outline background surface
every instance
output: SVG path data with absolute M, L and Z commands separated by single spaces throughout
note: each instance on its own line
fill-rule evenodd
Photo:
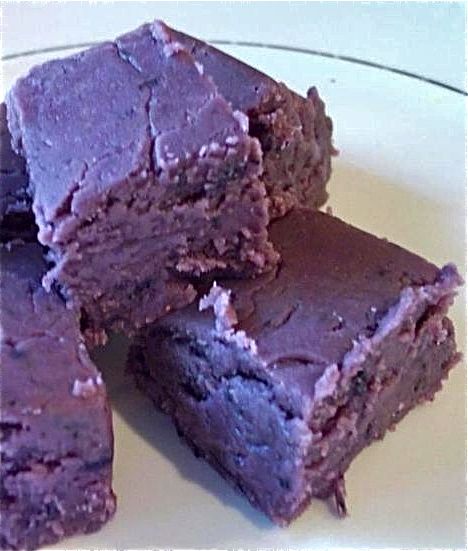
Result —
M 3 55 L 45 47 L 107 39 L 154 18 L 164 19 L 168 23 L 206 39 L 238 40 L 273 43 L 321 50 L 340 55 L 352 56 L 388 65 L 437 79 L 456 87 L 465 89 L 465 54 L 464 37 L 466 25 L 466 3 L 394 2 L 192 2 L 111 2 L 90 4 L 82 2 L 34 3 L 24 1 L 4 3 L 4 22 Z
M 350 516 L 341 522 L 331 515 L 326 505 L 315 501 L 307 512 L 287 530 L 276 529 L 180 443 L 170 422 L 137 393 L 122 371 L 126 342 L 115 338 L 106 350 L 96 351 L 96 360 L 104 372 L 114 409 L 116 445 L 115 487 L 120 503 L 115 519 L 99 533 L 62 542 L 57 548 L 194 547 L 262 548 L 336 547 L 465 547 L 466 455 L 466 362 L 462 363 L 452 374 L 433 404 L 415 409 L 385 440 L 362 452 L 346 475 Z M 340 150 L 329 187 L 333 213 L 358 226 L 397 242 L 440 265 L 452 259 L 464 270 L 466 261 L 466 159 L 466 96 L 443 86 L 347 60 L 284 50 L 225 44 L 221 47 L 304 93 L 310 84 L 316 84 L 334 121 L 335 144 Z M 381 64 L 418 74 L 454 88 L 465 89 L 465 8 L 464 4 L 404 3 L 375 4 L 355 3 L 180 3 L 32 4 L 26 2 L 3 5 L 3 54 L 8 58 L 2 65 L 5 88 L 32 65 L 53 57 L 68 55 L 69 49 L 24 56 L 21 52 L 107 39 L 156 16 L 185 31 L 208 39 L 276 44 L 322 51 Z M 451 310 L 461 348 L 466 354 L 466 314 L 464 291 Z

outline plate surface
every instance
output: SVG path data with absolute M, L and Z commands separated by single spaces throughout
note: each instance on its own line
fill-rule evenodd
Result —
M 277 529 L 180 443 L 170 421 L 154 410 L 150 402 L 136 392 L 122 369 L 127 344 L 121 339 L 114 338 L 106 349 L 94 354 L 107 382 L 113 406 L 116 447 L 115 466 L 115 490 L 118 496 L 118 511 L 113 521 L 96 534 L 67 540 L 57 548 L 147 548 L 152 547 L 191 548 L 408 547 L 465 547 L 466 363 L 457 366 L 434 403 L 416 408 L 388 437 L 361 453 L 346 475 L 350 516 L 339 521 L 322 502 L 315 501 L 305 514 L 288 529 Z M 301 53 L 231 45 L 223 49 L 287 83 L 291 87 L 303 93 L 312 84 L 317 86 L 335 123 L 335 144 L 342 154 L 335 161 L 329 189 L 333 213 L 362 228 L 401 244 L 438 264 L 453 260 L 464 272 L 466 203 L 465 188 L 465 97 L 441 87 L 379 69 Z M 3 63 L 4 84 L 6 88 L 33 64 L 72 53 L 59 51 L 13 59 Z M 464 295 L 460 295 L 451 311 L 461 348 L 465 352 L 466 319 Z

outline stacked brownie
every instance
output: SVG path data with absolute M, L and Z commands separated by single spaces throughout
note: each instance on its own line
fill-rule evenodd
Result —
M 84 314 L 92 332 L 122 329 L 129 333 L 169 312 L 192 302 L 197 294 L 189 278 L 227 274 L 248 277 L 271 269 L 279 259 L 267 237 L 268 206 L 275 212 L 307 199 L 312 207 L 325 201 L 324 187 L 329 175 L 331 148 L 331 125 L 315 92 L 307 99 L 294 95 L 284 87 L 259 74 L 246 77 L 246 88 L 253 92 L 230 103 L 201 65 L 163 24 L 155 23 L 67 59 L 52 61 L 36 68 L 17 82 L 7 98 L 10 127 L 16 149 L 27 159 L 31 183 L 32 205 L 39 228 L 39 242 L 48 247 L 53 265 L 44 279 L 47 286 L 58 284 L 70 305 Z M 256 134 L 270 144 L 265 159 L 267 166 L 280 165 L 277 181 L 263 171 L 262 148 Z M 288 168 L 292 162 L 293 151 L 303 167 L 295 190 Z M 249 130 L 249 116 L 253 116 L 253 134 Z
M 419 257 L 317 210 L 326 200 L 333 153 L 331 122 L 314 87 L 304 97 L 241 62 L 193 38 L 155 22 L 82 53 L 35 67 L 13 86 L 0 113 L 2 148 L 0 210 L 2 291 L 1 298 L 1 548 L 33 548 L 70 534 L 94 530 L 114 514 L 115 500 L 111 487 L 113 445 L 110 412 L 102 379 L 85 348 L 105 339 L 109 331 L 121 331 L 133 337 L 128 363 L 138 385 L 172 419 L 188 444 L 277 524 L 287 524 L 304 510 L 311 498 L 334 495 L 339 513 L 345 513 L 343 474 L 358 452 L 393 426 L 417 403 L 432 398 L 458 357 L 453 327 L 446 314 L 461 281 L 454 265 L 439 268 Z
M 460 279 L 454 267 L 449 265 L 441 270 L 410 252 L 352 227 L 329 215 L 297 208 L 271 225 L 270 236 L 283 261 L 275 270 L 252 281 L 224 281 L 214 285 L 199 302 L 143 330 L 132 346 L 129 362 L 140 388 L 146 392 L 162 410 L 170 414 L 187 443 L 277 524 L 287 524 L 305 509 L 312 496 L 323 497 L 334 495 L 339 512 L 345 512 L 343 476 L 353 457 L 365 446 L 380 437 L 420 401 L 431 399 L 458 358 L 452 325 L 446 314 Z

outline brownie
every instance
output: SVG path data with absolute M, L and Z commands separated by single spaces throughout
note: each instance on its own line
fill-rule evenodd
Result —
M 295 205 L 317 208 L 325 203 L 327 198 L 326 185 L 331 173 L 331 158 L 336 152 L 332 144 L 332 122 L 325 112 L 325 107 L 315 87 L 310 87 L 306 98 L 292 91 L 286 85 L 277 82 L 263 73 L 206 43 L 180 32 L 172 30 L 172 36 L 188 48 L 196 59 L 213 79 L 221 94 L 237 109 L 247 114 L 250 122 L 250 134 L 257 137 L 262 145 L 264 172 L 263 176 L 270 204 L 270 216 L 275 218 L 284 214 Z
M 440 269 L 410 252 L 320 212 L 297 209 L 271 225 L 271 238 L 283 261 L 273 272 L 250 281 L 226 281 L 212 287 L 197 305 L 190 306 L 142 330 L 132 343 L 128 364 L 140 388 L 152 398 L 157 406 L 173 418 L 178 430 L 199 457 L 203 457 L 254 504 L 279 525 L 287 524 L 303 511 L 312 497 L 334 497 L 339 512 L 345 513 L 343 474 L 359 451 L 393 427 L 417 403 L 432 399 L 451 367 L 458 361 L 453 325 L 445 315 L 461 280 L 453 264 Z
M 11 137 L 8 129 L 5 104 L 1 102 L 0 107 L 0 241 L 5 242 L 17 238 L 31 240 L 35 238 L 37 231 L 31 209 L 31 202 L 27 192 L 28 178 L 24 159 L 16 154 L 11 147 Z
M 115 498 L 111 488 L 113 443 L 110 408 L 100 374 L 89 358 L 81 338 L 76 318 L 56 293 L 47 293 L 41 285 L 41 278 L 46 268 L 41 247 L 36 244 L 9 244 L 0 246 L 1 284 L 0 291 L 0 324 L 2 328 L 0 346 L 0 549 L 30 549 L 55 542 L 65 536 L 96 530 L 113 515 L 115 507 Z
M 14 85 L 7 98 L 9 125 L 15 149 L 27 159 L 34 213 L 39 227 L 39 241 L 50 249 L 49 259 L 54 265 L 43 279 L 46 286 L 57 285 L 73 309 L 81 309 L 91 329 L 121 329 L 128 332 L 194 300 L 195 291 L 187 279 L 209 273 L 250 275 L 267 270 L 277 260 L 267 236 L 268 215 L 264 184 L 258 178 L 263 167 L 260 143 L 248 134 L 248 118 L 238 110 L 234 112 L 192 56 L 177 42 L 163 24 L 154 21 L 116 39 L 67 58 L 51 61 L 36 67 Z

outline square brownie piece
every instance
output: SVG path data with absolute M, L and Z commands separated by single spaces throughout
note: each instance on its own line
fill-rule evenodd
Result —
M 328 197 L 326 186 L 331 174 L 331 157 L 337 153 L 332 144 L 332 121 L 326 114 L 324 104 L 315 87 L 310 87 L 306 98 L 294 92 L 284 84 L 277 82 L 265 74 L 208 44 L 178 31 L 171 30 L 172 36 L 190 50 L 195 59 L 204 67 L 206 73 L 212 77 L 221 94 L 230 102 L 234 109 L 244 112 L 250 118 L 250 135 L 258 137 L 262 147 L 264 171 L 262 177 L 268 194 L 270 217 L 275 218 L 283 215 L 295 206 L 317 208 L 325 203 Z
M 30 549 L 54 543 L 65 536 L 96 530 L 114 514 L 115 498 L 111 488 L 113 449 L 113 438 L 110 408 L 100 374 L 89 358 L 82 340 L 75 314 L 67 309 L 62 299 L 55 293 L 47 293 L 41 285 L 41 279 L 46 269 L 41 247 L 36 244 L 12 244 L 0 246 L 1 279 L 0 284 L 0 517 L 0 549 Z
M 54 265 L 43 280 L 46 286 L 58 285 L 71 306 L 82 310 L 91 330 L 120 329 L 128 332 L 194 300 L 195 292 L 187 278 L 217 272 L 250 275 L 267 270 L 277 261 L 267 235 L 268 212 L 264 184 L 258 179 L 262 169 L 261 144 L 248 134 L 248 119 L 242 112 L 234 112 L 190 54 L 171 35 L 163 25 L 155 21 L 114 40 L 65 59 L 55 60 L 36 67 L 14 85 L 7 98 L 9 125 L 15 147 L 27 160 L 34 211 L 39 228 L 39 241 L 50 249 L 49 258 Z
M 28 177 L 24 159 L 16 154 L 11 147 L 11 136 L 8 129 L 5 103 L 0 103 L 0 242 L 6 242 L 12 239 L 36 240 L 37 230 L 31 208 L 31 201 L 27 192 L 28 184 Z
M 312 496 L 324 498 L 334 494 L 339 512 L 345 512 L 343 476 L 353 458 L 375 439 L 380 438 L 420 401 L 431 400 L 452 366 L 458 361 L 453 326 L 446 314 L 461 279 L 452 264 L 440 269 L 412 253 L 323 213 L 297 209 L 272 224 L 270 236 L 282 259 L 276 270 L 251 281 L 223 281 L 221 287 L 215 284 L 200 302 L 200 310 L 194 304 L 142 330 L 132 345 L 128 362 L 139 387 L 154 400 L 157 406 L 172 417 L 178 429 L 190 446 L 277 524 L 286 525 L 304 510 Z

